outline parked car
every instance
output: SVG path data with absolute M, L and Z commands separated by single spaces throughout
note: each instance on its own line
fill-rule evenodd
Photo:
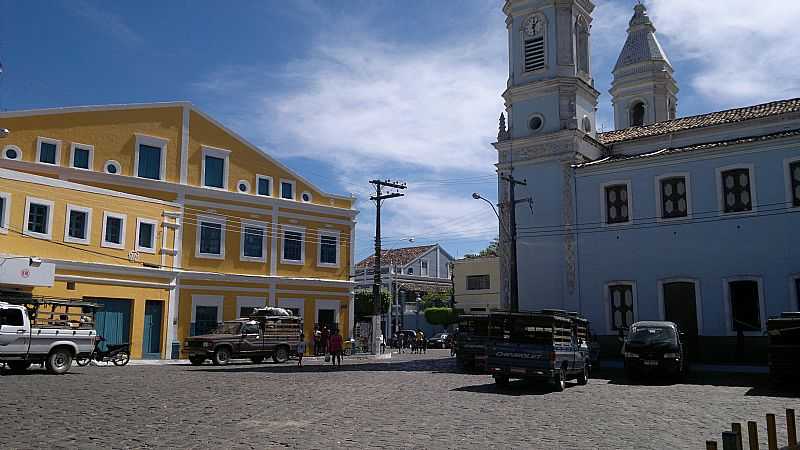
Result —
M 661 321 L 639 321 L 630 326 L 630 330 L 624 342 L 624 365 L 626 374 L 631 378 L 665 375 L 676 377 L 682 377 L 686 373 L 687 364 L 684 345 L 681 340 L 681 334 L 677 325 L 673 322 Z
M 89 354 L 94 350 L 96 334 L 94 327 L 94 309 L 98 306 L 90 303 L 64 300 L 25 300 L 17 303 L 0 302 L 0 363 L 5 363 L 12 371 L 24 371 L 35 363 L 44 363 L 49 373 L 63 374 L 69 371 L 76 357 Z
M 201 365 L 209 358 L 214 365 L 224 365 L 234 358 L 248 358 L 254 363 L 258 364 L 271 357 L 275 363 L 286 362 L 299 342 L 302 328 L 302 321 L 299 317 L 282 314 L 276 316 L 274 311 L 266 311 L 267 315 L 262 311 L 256 310 L 249 319 L 241 319 L 225 322 L 213 332 L 207 335 L 189 337 L 184 344 L 184 351 L 193 365 Z
M 549 382 L 557 392 L 566 389 L 566 381 L 574 379 L 581 385 L 587 385 L 591 369 L 590 351 L 588 344 L 589 332 L 588 321 L 575 313 L 553 310 L 544 310 L 536 313 L 492 313 L 493 322 L 502 330 L 502 338 L 492 339 L 487 343 L 487 367 L 498 386 L 506 386 L 511 378 L 539 380 Z
M 433 336 L 427 339 L 428 344 L 428 348 L 440 348 L 445 349 L 450 347 L 450 333 L 438 333 Z

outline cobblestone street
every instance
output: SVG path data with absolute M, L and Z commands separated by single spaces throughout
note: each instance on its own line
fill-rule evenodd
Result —
M 601 373 L 586 386 L 570 385 L 564 393 L 552 393 L 518 381 L 498 392 L 489 376 L 457 374 L 448 352 L 439 350 L 423 355 L 393 355 L 392 360 L 349 360 L 337 371 L 314 360 L 303 368 L 287 365 L 241 363 L 225 367 L 177 365 L 75 368 L 65 376 L 50 376 L 39 370 L 29 370 L 25 375 L 0 375 L 0 392 L 6 413 L 0 431 L 0 448 L 171 447 L 222 448 L 270 448 L 282 446 L 309 448 L 344 447 L 484 448 L 491 447 L 539 448 L 703 448 L 707 438 L 715 438 L 734 421 L 758 420 L 763 431 L 764 415 L 771 412 L 782 418 L 786 407 L 800 407 L 797 397 L 777 395 L 762 386 L 763 378 L 717 376 L 701 384 L 691 377 L 686 385 L 630 386 L 616 372 Z M 786 436 L 779 418 L 779 437 Z

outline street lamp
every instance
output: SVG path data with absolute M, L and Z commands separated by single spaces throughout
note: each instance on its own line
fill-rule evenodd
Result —
M 518 312 L 519 307 L 518 302 L 518 284 L 517 267 L 516 244 L 516 228 L 513 209 L 512 213 L 510 230 L 507 229 L 495 206 L 488 200 L 482 197 L 478 192 L 472 193 L 472 198 L 478 200 L 482 200 L 489 204 L 497 217 L 499 223 L 499 227 L 505 235 L 506 239 L 510 244 L 510 259 L 509 264 L 510 268 L 509 285 L 509 308 L 511 312 Z M 511 209 L 516 208 L 516 203 L 513 199 L 512 193 Z
M 482 200 L 488 204 L 492 209 L 498 219 L 501 230 L 505 233 L 508 238 L 509 233 L 506 229 L 502 219 L 499 215 L 498 211 L 493 203 L 476 192 L 472 193 L 472 198 L 478 200 Z

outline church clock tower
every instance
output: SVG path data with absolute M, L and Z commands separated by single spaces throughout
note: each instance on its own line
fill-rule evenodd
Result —
M 517 198 L 532 196 L 532 203 L 515 205 L 517 224 L 517 251 L 520 311 L 550 307 L 579 309 L 576 287 L 575 258 L 575 237 L 563 232 L 574 224 L 574 192 L 573 163 L 602 156 L 602 147 L 596 140 L 596 107 L 599 94 L 593 85 L 589 39 L 594 5 L 591 0 L 506 0 L 503 8 L 508 32 L 509 60 L 509 77 L 504 95 L 508 129 L 502 116 L 498 140 L 494 145 L 498 152 L 498 191 L 505 224 L 510 223 L 509 184 L 503 177 L 512 174 L 516 180 L 526 179 L 527 186 L 517 186 Z M 542 226 L 550 226 L 562 232 L 540 239 L 529 239 L 530 231 Z M 501 265 L 501 276 L 505 279 L 502 300 L 508 301 L 508 284 L 510 260 L 506 258 Z M 501 253 L 504 258 L 510 254 L 510 234 L 501 228 Z M 553 260 L 564 264 L 552 265 Z

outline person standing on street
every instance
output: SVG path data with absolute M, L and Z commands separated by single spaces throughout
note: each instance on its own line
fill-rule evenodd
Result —
M 302 362 L 304 354 L 306 350 L 306 344 L 304 339 L 304 335 L 302 332 L 300 335 L 300 341 L 297 345 L 296 350 L 296 352 L 298 356 L 298 366 L 302 368 Z
M 331 334 L 329 329 L 326 325 L 325 327 L 323 327 L 321 338 L 322 338 L 322 353 L 324 354 L 328 354 L 329 352 L 328 346 Z
M 384 354 L 386 349 L 385 338 L 382 332 L 379 338 L 380 350 L 380 354 Z
M 328 344 L 328 352 L 330 353 L 332 365 L 337 366 L 337 358 L 338 360 L 338 366 L 341 367 L 342 357 L 342 352 L 343 344 L 342 337 L 339 333 L 339 329 L 334 329 L 331 334 Z
M 403 333 L 399 333 L 398 336 L 397 340 L 398 346 L 398 353 L 402 354 L 403 352 L 404 354 L 405 340 L 405 336 Z

